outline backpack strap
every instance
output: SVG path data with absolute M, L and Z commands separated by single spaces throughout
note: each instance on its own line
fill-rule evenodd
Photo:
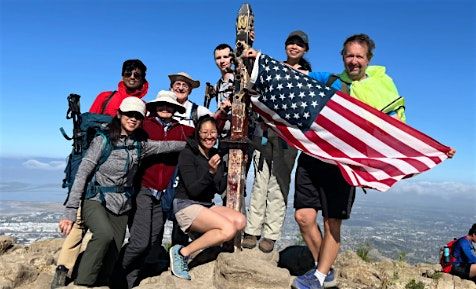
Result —
M 341 82 L 341 89 L 339 90 L 348 95 L 350 95 L 350 83 L 348 83 L 342 80 L 339 76 L 335 74 L 331 74 L 328 79 L 325 85 L 329 87 L 332 87 L 333 84 L 338 78 Z
M 113 149 L 113 147 L 110 142 L 110 140 L 108 134 L 103 131 L 97 131 L 96 133 L 96 137 L 97 135 L 101 135 L 103 139 L 103 150 L 102 150 L 100 158 L 96 167 L 96 171 L 98 170 L 101 165 L 105 162 L 110 155 Z
M 114 95 L 117 91 L 114 90 L 104 101 L 101 107 L 101 114 L 104 114 L 105 108 L 106 110 L 107 105 L 110 101 Z
M 193 122 L 195 127 L 196 123 L 197 125 L 198 119 L 198 105 L 196 103 L 192 102 L 192 107 L 191 111 L 190 118 Z
M 107 159 L 110 155 L 113 150 L 126 149 L 124 150 L 128 151 L 136 149 L 139 161 L 140 161 L 142 148 L 142 142 L 136 141 L 131 145 L 124 145 L 116 146 L 111 144 L 108 136 L 104 132 L 100 131 L 96 135 L 103 135 L 103 140 L 104 148 L 93 175 L 93 177 L 88 186 L 86 192 L 85 198 L 88 199 L 95 197 L 99 192 L 99 200 L 104 204 L 105 200 L 104 194 L 109 193 L 124 193 L 127 198 L 131 198 L 134 194 L 133 187 L 113 186 L 101 186 L 97 184 L 95 178 L 95 174 L 99 168 Z M 127 169 L 128 164 L 124 165 Z
M 388 105 L 381 109 L 381 111 L 388 114 L 389 113 L 393 111 L 396 111 L 402 108 L 405 109 L 405 107 L 404 98 L 401 96 L 397 98 L 390 103 Z

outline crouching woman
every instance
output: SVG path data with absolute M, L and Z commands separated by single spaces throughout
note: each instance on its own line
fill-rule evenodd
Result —
M 147 141 L 140 126 L 145 115 L 146 108 L 144 102 L 136 97 L 127 97 L 122 102 L 116 116 L 109 125 L 109 130 L 104 134 L 98 134 L 92 141 L 78 169 L 66 206 L 64 217 L 59 223 L 60 231 L 66 235 L 70 232 L 73 224 L 76 220 L 76 212 L 81 202 L 82 217 L 86 227 L 90 229 L 93 235 L 79 264 L 78 274 L 74 284 L 89 286 L 107 285 L 115 262 L 124 240 L 133 191 L 132 184 L 139 164 L 139 160 L 149 155 L 182 150 L 186 143 L 182 141 Z M 103 160 L 106 155 L 107 159 Z
M 196 126 L 194 138 L 189 140 L 184 150 L 180 153 L 178 161 L 179 181 L 174 202 L 174 214 L 183 232 L 197 232 L 203 234 L 185 247 L 178 245 L 173 246 L 170 250 L 171 271 L 176 277 L 191 280 L 187 262 L 190 255 L 200 250 L 210 247 L 219 245 L 234 238 L 238 231 L 242 230 L 246 223 L 245 216 L 239 212 L 223 206 L 215 206 L 213 202 L 214 195 L 222 193 L 226 187 L 225 167 L 214 146 L 217 140 L 217 125 L 215 119 L 207 115 L 200 118 Z

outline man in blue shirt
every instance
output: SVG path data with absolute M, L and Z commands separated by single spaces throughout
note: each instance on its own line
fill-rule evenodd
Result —
M 462 237 L 454 244 L 453 255 L 456 260 L 453 264 L 451 274 L 458 276 L 465 279 L 470 279 L 476 282 L 476 250 L 473 243 L 476 243 L 476 223 L 474 223 L 466 236 Z

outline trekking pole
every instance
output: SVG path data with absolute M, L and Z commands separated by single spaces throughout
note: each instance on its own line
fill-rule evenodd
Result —
M 66 133 L 63 128 L 59 128 L 62 134 L 67 140 L 73 140 L 74 153 L 81 153 L 82 149 L 81 144 L 81 132 L 80 128 L 81 124 L 80 100 L 80 95 L 71 93 L 67 98 L 68 102 L 68 109 L 66 115 L 66 119 L 73 119 L 73 136 L 69 137 Z
M 205 92 L 204 105 L 207 108 L 209 108 L 210 104 L 212 98 L 216 98 L 218 103 L 218 97 L 214 87 L 208 82 L 206 82 Z

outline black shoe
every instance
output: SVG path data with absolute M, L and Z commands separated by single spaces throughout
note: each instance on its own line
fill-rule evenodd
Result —
M 68 271 L 69 271 L 65 266 L 61 265 L 60 265 L 56 267 L 55 273 L 51 285 L 51 289 L 57 289 L 55 288 L 66 286 L 66 284 L 68 276 Z

